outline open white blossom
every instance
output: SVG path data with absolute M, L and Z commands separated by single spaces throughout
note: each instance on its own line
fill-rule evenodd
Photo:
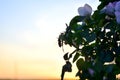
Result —
M 85 4 L 84 7 L 80 7 L 78 8 L 78 12 L 80 16 L 90 16 L 92 12 L 92 10 L 91 6 L 90 6 L 87 4 Z

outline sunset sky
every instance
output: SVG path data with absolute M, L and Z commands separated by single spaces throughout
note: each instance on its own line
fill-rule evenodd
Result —
M 92 6 L 93 10 L 95 10 L 99 4 L 98 0 L 0 0 L 0 78 L 49 78 L 47 79 L 54 78 L 60 78 L 61 70 L 63 64 L 65 64 L 62 55 L 63 57 L 64 53 L 61 48 L 58 47 L 57 43 L 57 39 L 60 33 L 64 31 L 66 27 L 64 23 L 69 23 L 69 22 L 74 16 L 78 15 L 77 9 L 81 6 L 84 6 L 85 2 Z M 66 73 L 65 78 L 75 78 L 75 71 L 76 73 L 75 63 L 73 66 L 73 72 L 71 73 Z M 74 49 L 67 48 L 66 46 L 65 51 L 66 52 L 70 52 Z

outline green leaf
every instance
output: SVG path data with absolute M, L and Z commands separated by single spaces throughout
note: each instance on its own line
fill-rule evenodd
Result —
M 58 41 L 58 46 L 61 47 L 63 46 L 64 34 L 62 32 L 59 36 Z
M 67 53 L 63 56 L 64 60 L 68 60 L 69 58 L 68 57 L 68 53 Z
M 117 56 L 115 60 L 116 65 L 119 67 L 120 67 L 120 56 Z
M 108 50 L 106 51 L 101 51 L 98 55 L 99 59 L 103 62 L 112 62 L 114 59 L 114 55 L 112 51 Z
M 72 54 L 70 54 L 69 57 L 69 59 L 72 58 Z
M 76 63 L 77 68 L 80 70 L 82 70 L 84 68 L 84 64 L 85 62 L 81 57 Z
M 94 70 L 99 73 L 100 72 L 103 70 L 103 63 L 101 61 L 97 60 L 94 66 Z
M 85 38 L 89 36 L 89 29 L 88 29 L 84 27 L 84 29 L 82 29 L 80 35 Z
M 79 58 L 80 54 L 77 52 L 74 57 L 73 59 L 73 63 Z
M 114 65 L 114 69 L 113 67 L 114 71 L 112 72 L 116 75 L 120 74 L 120 67 L 119 67 L 116 65 Z
M 114 53 L 113 55 L 112 51 L 108 50 L 109 51 L 106 51 L 103 61 L 106 62 L 112 62 L 114 59 Z
M 99 10 L 103 9 L 105 5 L 105 3 L 101 3 L 98 7 Z
M 106 36 L 110 39 L 113 34 L 112 32 L 108 32 L 107 31 Z
M 87 42 L 91 42 L 95 40 L 96 38 L 96 34 L 92 33 L 86 37 Z
M 110 22 L 105 25 L 105 29 L 114 29 L 115 27 L 114 28 L 115 24 L 116 26 L 115 21 L 111 20 L 113 21 L 108 21 Z
M 91 55 L 91 54 L 93 51 L 93 45 L 88 45 L 90 46 L 85 46 L 82 48 L 82 52 L 81 52 L 83 56 L 87 56 Z
M 109 64 L 111 65 L 106 65 L 104 66 L 106 73 L 111 73 L 113 70 L 114 64 Z
M 69 26 L 73 29 L 77 24 L 77 23 L 82 21 L 86 18 L 83 16 L 75 16 L 70 22 Z
M 117 56 L 118 55 L 119 57 L 120 53 L 120 46 L 118 47 L 113 48 L 113 49 Z

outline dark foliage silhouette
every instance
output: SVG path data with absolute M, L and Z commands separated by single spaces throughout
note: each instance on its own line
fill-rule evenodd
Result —
M 117 76 L 120 72 L 120 0 L 98 0 L 101 2 L 99 6 L 98 4 L 97 10 L 92 13 L 92 8 L 87 4 L 83 5 L 85 6 L 83 7 L 78 8 L 78 13 L 80 14 L 72 18 L 69 24 L 70 25 L 66 24 L 66 28 L 65 32 L 64 32 L 59 35 L 58 42 L 59 47 L 63 47 L 63 45 L 70 45 L 68 46 L 73 47 L 76 49 L 71 53 L 66 53 L 63 57 L 66 62 L 62 69 L 61 80 L 63 80 L 65 72 L 71 72 L 72 70 L 72 65 L 69 60 L 71 58 L 73 59 L 73 63 L 76 63 L 76 67 L 78 68 L 78 72 L 76 72 L 76 77 L 77 75 L 80 79 L 81 80 L 87 80 L 85 79 L 92 80 L 116 80 L 116 74 Z M 71 55 L 74 54 L 74 56 Z

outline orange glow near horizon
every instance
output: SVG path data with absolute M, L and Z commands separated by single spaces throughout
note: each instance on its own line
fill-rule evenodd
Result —
M 1 70 L 0 74 L 0 78 L 5 78 L 20 79 L 60 79 L 61 70 L 59 68 L 60 71 L 56 71 L 54 70 L 59 70 L 57 69 L 55 69 L 54 64 L 52 64 L 52 66 L 50 66 L 48 61 L 48 65 L 46 62 L 47 65 L 34 64 L 35 63 L 31 64 L 33 63 L 14 63 L 6 62 L 4 65 L 3 63 L 1 67 L 0 68 L 0 72 Z M 66 73 L 65 78 L 76 78 L 72 75 L 74 74 L 68 73 Z
M 22 46 L 21 48 L 19 45 L 19 47 L 11 45 L 11 47 L 10 47 L 6 45 L 1 45 L 1 49 L 2 48 L 0 52 L 2 57 L 0 60 L 0 65 L 1 63 L 0 70 L 0 78 L 19 78 L 17 79 L 22 78 L 57 78 L 56 75 L 59 75 L 57 71 L 54 71 L 53 73 L 49 73 L 51 72 L 54 70 L 58 70 L 57 65 L 59 66 L 59 65 L 55 60 L 54 62 L 54 57 L 53 55 L 53 60 L 43 54 L 42 56 L 41 51 L 42 50 L 38 50 L 35 48 L 36 49 L 26 48 Z M 35 54 L 32 54 L 32 52 L 35 52 Z M 45 51 L 42 53 L 46 53 Z M 54 54 L 51 54 L 48 56 L 52 55 Z M 49 59 L 51 60 L 48 60 Z M 55 62 L 57 63 L 54 63 Z
M 25 64 L 21 63 L 23 64 L 18 63 L 14 63 L 16 64 L 12 63 L 6 62 L 6 64 L 2 64 L 1 68 L 0 66 L 0 72 L 1 70 L 0 74 L 0 78 L 10 78 L 21 79 L 22 78 L 23 79 L 30 78 L 28 79 L 33 78 L 31 79 L 38 78 L 38 79 L 41 78 L 39 79 L 43 78 L 41 79 L 45 78 L 49 79 L 50 78 L 59 78 L 55 76 L 59 75 L 54 73 L 56 72 L 55 70 L 53 73 L 50 73 L 50 70 L 52 72 L 52 70 L 54 70 L 53 67 L 49 66 L 48 68 L 48 65 L 33 64 Z M 8 67 L 5 67 L 6 66 Z
M 34 47 L 30 48 L 32 47 L 25 47 L 21 45 L 18 45 L 14 44 L 16 45 L 11 44 L 13 45 L 8 44 L 4 45 L 6 44 L 0 44 L 0 50 L 1 48 L 0 52 L 2 57 L 0 59 L 0 65 L 1 63 L 0 70 L 0 78 L 9 78 L 24 79 L 22 78 L 27 79 L 25 78 L 30 79 L 60 79 L 61 71 L 63 63 L 64 65 L 65 63 L 62 57 L 63 55 L 62 53 L 61 55 L 62 50 L 58 47 L 57 47 L 56 43 L 54 46 L 56 47 L 52 47 L 46 50 L 47 51 L 43 50 L 39 50 L 39 48 Z M 74 67 L 75 67 L 75 63 L 73 67 L 73 71 L 72 73 L 66 73 L 65 78 L 75 78 L 76 69 Z M 57 51 L 56 50 L 60 52 L 61 53 L 59 53 L 53 54 Z M 45 53 L 48 53 L 51 52 L 50 54 L 45 55 Z M 45 45 L 44 43 L 44 45 L 43 48 Z M 72 51 L 71 48 L 70 50 Z M 50 43 L 49 46 L 50 47 Z M 33 53 L 34 51 L 34 55 Z M 57 57 L 58 56 L 60 57 Z

